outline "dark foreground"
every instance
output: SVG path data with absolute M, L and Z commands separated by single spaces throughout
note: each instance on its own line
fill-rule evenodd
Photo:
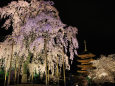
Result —
M 11 86 L 46 86 L 46 85 L 40 84 L 19 84 L 15 85 L 8 85 Z M 57 85 L 48 85 L 49 86 L 59 86 Z

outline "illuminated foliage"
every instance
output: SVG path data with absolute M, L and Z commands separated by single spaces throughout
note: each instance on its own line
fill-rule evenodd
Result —
M 90 72 L 89 77 L 96 83 L 98 83 L 111 82 L 115 83 L 115 79 L 114 81 L 115 75 L 115 55 L 114 54 L 112 55 L 108 55 L 107 57 L 102 55 L 101 58 L 100 58 L 97 60 L 92 61 L 94 67 L 96 67 L 96 69 L 90 70 Z
M 11 25 L 13 26 L 13 30 L 12 35 L 9 35 L 5 41 L 0 44 L 1 48 L 0 49 L 0 58 L 5 58 L 5 62 L 4 63 L 7 71 L 9 69 L 9 65 L 7 65 L 10 61 L 11 51 L 11 47 L 12 43 L 14 43 L 13 52 L 13 61 L 15 61 L 16 58 L 18 58 L 18 66 L 20 65 L 20 61 L 23 63 L 25 63 L 27 59 L 29 53 L 30 51 L 33 55 L 30 63 L 28 63 L 29 69 L 31 73 L 35 71 L 35 69 L 37 73 L 41 72 L 43 74 L 45 71 L 45 66 L 44 47 L 44 39 L 47 39 L 47 57 L 49 66 L 49 70 L 51 70 L 52 74 L 54 74 L 54 70 L 56 70 L 55 66 L 57 61 L 57 56 L 59 60 L 59 65 L 61 69 L 63 63 L 62 58 L 63 57 L 62 53 L 64 52 L 64 58 L 66 69 L 70 69 L 70 65 L 68 60 L 70 60 L 72 61 L 74 57 L 74 54 L 77 55 L 78 42 L 77 41 L 76 35 L 78 32 L 77 28 L 76 27 L 68 26 L 62 23 L 59 17 L 58 12 L 52 5 L 53 5 L 53 2 L 49 1 L 43 1 L 31 0 L 31 2 L 29 3 L 25 1 L 21 0 L 18 1 L 13 1 L 6 6 L 2 8 L 0 8 L 0 15 L 1 19 L 4 18 L 8 17 L 8 18 L 4 24 L 3 27 L 5 27 L 7 30 Z M 70 54 L 70 57 L 66 55 L 68 51 Z M 16 62 L 12 62 L 12 65 L 14 65 L 14 63 Z M 68 50 L 67 48 L 69 48 L 69 51 Z M 12 21 L 12 25 L 11 23 Z

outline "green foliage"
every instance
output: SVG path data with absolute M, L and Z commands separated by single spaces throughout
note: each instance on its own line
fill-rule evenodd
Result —
M 4 79 L 5 71 L 1 69 L 0 70 L 0 80 L 3 79 Z
M 41 73 L 40 75 L 40 71 L 38 75 L 35 71 L 34 78 L 36 78 L 40 79 Z
M 44 81 L 46 77 L 45 72 L 43 74 L 42 80 Z
M 87 75 L 86 79 L 88 82 L 89 85 L 91 82 L 91 80 Z
M 8 71 L 6 74 L 7 78 L 9 74 L 9 73 Z
M 1 70 L 0 68 L 0 74 L 3 75 L 4 74 L 4 70 Z
M 34 78 L 37 78 L 39 75 L 38 74 L 34 74 Z
M 23 66 L 23 73 L 26 74 L 27 74 L 28 69 L 28 65 L 30 62 L 33 55 L 29 50 L 29 53 L 26 61 Z
M 38 77 L 40 80 L 41 73 L 39 71 Z
M 24 69 L 23 67 L 23 73 L 26 74 L 27 74 L 27 63 L 24 63 L 24 67 L 23 65 Z
M 28 57 L 26 62 L 27 62 L 28 65 L 31 61 L 32 56 L 33 58 L 33 54 L 29 51 Z

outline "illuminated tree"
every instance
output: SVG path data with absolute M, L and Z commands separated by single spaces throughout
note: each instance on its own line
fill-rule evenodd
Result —
M 96 67 L 96 69 L 94 69 L 90 70 L 90 72 L 89 76 L 92 80 L 93 81 L 96 83 L 100 83 L 109 82 L 115 83 L 115 79 L 114 81 L 115 75 L 115 55 L 114 54 L 112 55 L 108 55 L 107 57 L 103 55 L 101 56 L 102 57 L 97 60 L 92 61 L 94 67 Z
M 54 3 L 50 1 L 45 1 L 41 0 L 39 1 L 35 0 L 31 0 L 31 3 L 21 0 L 17 1 L 13 1 L 6 6 L 2 8 L 0 8 L 0 13 L 1 19 L 4 18 L 8 17 L 6 21 L 3 26 L 4 27 L 8 30 L 11 25 L 13 26 L 13 30 L 12 35 L 7 36 L 7 39 L 3 42 L 0 45 L 1 46 L 0 51 L 0 58 L 5 58 L 5 65 L 7 71 L 9 69 L 9 65 L 7 65 L 6 64 L 10 63 L 11 49 L 12 42 L 14 42 L 13 49 L 13 58 L 12 60 L 16 60 L 14 59 L 16 58 L 20 59 L 18 61 L 23 58 L 22 63 L 24 63 L 27 61 L 29 52 L 32 53 L 31 60 L 27 65 L 32 67 L 28 67 L 32 76 L 36 69 L 37 74 L 38 73 L 40 72 L 42 75 L 45 71 L 46 73 L 45 69 L 46 65 L 45 64 L 49 64 L 49 70 L 51 70 L 53 76 L 55 73 L 56 68 L 55 65 L 57 65 L 57 57 L 58 59 L 59 69 L 61 72 L 61 68 L 63 64 L 63 55 L 64 57 L 65 69 L 68 69 L 69 71 L 70 67 L 69 60 L 71 60 L 71 63 L 74 57 L 74 54 L 77 55 L 78 42 L 77 41 L 76 35 L 78 32 L 77 28 L 76 27 L 68 26 L 62 23 L 59 17 L 58 12 L 55 8 L 55 7 L 52 6 Z M 47 47 L 45 47 L 44 48 L 45 40 L 43 39 L 47 39 Z M 47 51 L 47 63 L 45 61 L 46 56 L 43 54 L 46 54 Z M 67 55 L 68 51 L 70 53 L 70 57 L 68 56 Z M 12 62 L 12 68 L 14 64 L 13 61 Z M 46 53 L 44 49 L 46 48 Z M 18 62 L 20 64 L 16 65 L 18 66 L 21 64 Z

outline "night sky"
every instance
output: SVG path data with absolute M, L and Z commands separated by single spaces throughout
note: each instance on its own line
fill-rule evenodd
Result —
M 78 36 L 77 36 L 79 43 L 79 49 L 78 51 L 79 53 L 83 51 L 84 49 L 83 39 L 87 41 L 87 47 L 90 52 L 97 54 L 110 54 L 115 53 L 115 29 L 113 27 L 113 18 L 115 15 L 113 13 L 112 1 L 110 0 L 104 1 L 103 3 L 103 0 L 70 0 L 63 0 L 64 1 L 66 2 L 61 2 L 62 0 L 53 0 L 55 1 L 55 6 L 58 10 L 60 12 L 60 16 L 63 22 L 69 25 L 76 26 L 78 28 L 79 32 Z
M 83 39 L 87 41 L 87 45 L 88 51 L 92 52 L 93 53 L 98 55 L 99 54 L 110 54 L 115 53 L 115 29 L 113 27 L 113 17 L 115 16 L 113 12 L 113 4 L 112 0 L 104 1 L 103 3 L 103 0 L 69 0 L 53 0 L 55 4 L 54 6 L 58 9 L 60 17 L 63 23 L 65 24 L 74 26 L 78 28 L 79 32 L 77 36 L 79 44 L 79 47 L 78 52 L 81 53 L 84 49 Z M 0 5 L 1 7 L 11 1 L 12 0 L 0 0 Z M 3 35 L 4 31 L 2 30 L 0 30 L 0 38 Z M 8 33 L 12 30 L 10 30 L 6 33 Z M 1 19 L 0 22 L 1 24 Z

